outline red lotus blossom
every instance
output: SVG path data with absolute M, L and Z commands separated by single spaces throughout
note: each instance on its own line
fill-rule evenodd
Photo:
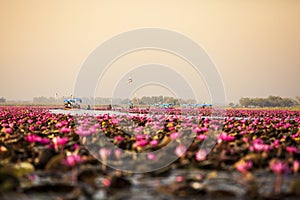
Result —
M 7 123 L 2 123 L 1 126 L 4 127 L 8 127 L 10 125 Z
M 280 146 L 280 140 L 276 139 L 273 143 L 273 145 L 276 149 L 277 148 Z
M 178 138 L 179 137 L 179 133 L 178 132 L 174 132 L 170 134 L 170 138 L 174 140 Z
M 156 155 L 153 153 L 148 153 L 147 156 L 148 160 L 155 160 L 156 159 Z
M 151 140 L 150 143 L 151 146 L 153 147 L 157 146 L 158 142 L 158 140 Z
M 116 149 L 114 152 L 114 156 L 118 159 L 120 159 L 122 154 L 122 151 L 120 149 Z
M 252 141 L 252 146 L 250 146 L 250 150 L 253 151 L 257 151 L 259 152 L 264 151 L 268 151 L 273 148 L 270 145 L 266 144 L 263 143 L 265 142 L 261 139 L 256 139 Z
M 99 155 L 102 160 L 106 160 L 110 155 L 111 154 L 111 150 L 110 150 L 106 148 L 101 148 L 99 151 Z
M 63 134 L 71 132 L 72 129 L 67 127 L 64 127 L 60 129 L 60 132 L 65 133 Z
M 68 155 L 67 155 L 65 159 L 62 160 L 62 163 L 65 165 L 73 167 L 74 166 L 81 162 L 82 162 L 82 160 L 80 156 L 76 154 L 70 154 Z
M 251 161 L 247 161 L 241 160 L 243 161 L 239 161 L 236 165 L 237 166 L 235 166 L 237 170 L 243 173 L 245 173 L 249 171 L 252 167 L 252 165 L 253 165 Z
M 272 160 L 271 160 L 269 164 L 270 169 L 275 173 L 278 174 L 282 174 L 288 167 L 286 163 L 279 160 L 274 160 L 276 159 Z
M 135 142 L 137 143 L 135 143 L 137 147 L 143 147 L 147 145 L 148 144 L 148 140 L 142 139 L 139 140 Z
M 5 128 L 4 131 L 4 133 L 11 134 L 13 132 L 12 128 Z
M 197 161 L 201 161 L 205 160 L 207 155 L 206 150 L 202 149 L 198 150 L 195 156 L 195 157 Z
M 299 150 L 297 150 L 299 149 L 293 146 L 287 146 L 286 149 L 286 151 L 292 154 L 294 153 L 298 153 Z
M 118 135 L 114 137 L 114 141 L 119 142 L 123 141 L 124 139 L 125 138 L 119 135 Z
M 235 140 L 235 137 L 227 134 L 228 133 L 222 132 L 219 137 L 219 140 L 224 141 L 230 142 L 231 141 Z
M 50 141 L 51 140 L 47 138 L 43 138 L 34 134 L 29 134 L 31 135 L 27 135 L 25 138 L 25 140 L 31 143 L 37 142 L 43 144 L 48 144 Z
M 102 184 L 106 187 L 109 187 L 111 184 L 111 180 L 107 178 L 105 178 L 102 180 Z
M 201 140 L 199 141 L 203 141 L 208 137 L 206 135 L 202 134 L 198 135 L 197 134 L 197 139 Z
M 187 149 L 186 146 L 182 145 L 178 145 L 180 146 L 177 146 L 175 150 L 175 154 L 179 157 L 183 156 L 184 155 L 185 155 Z
M 52 140 L 54 144 L 59 145 L 63 145 L 67 143 L 68 142 L 68 138 L 66 137 L 54 137 Z

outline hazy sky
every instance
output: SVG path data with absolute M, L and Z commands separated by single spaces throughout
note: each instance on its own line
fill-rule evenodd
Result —
M 203 47 L 215 64 L 223 80 L 228 102 L 233 101 L 237 102 L 240 97 L 265 97 L 269 95 L 278 95 L 286 97 L 300 96 L 299 87 L 300 77 L 300 0 L 254 0 L 250 1 L 234 0 L 186 1 L 164 0 L 131 0 L 121 1 L 112 0 L 102 1 L 54 0 L 50 1 L 30 0 L 0 0 L 0 65 L 1 69 L 0 88 L 0 95 L 8 99 L 30 100 L 35 96 L 54 96 L 55 92 L 62 96 L 66 96 L 72 94 L 77 75 L 81 66 L 90 53 L 103 42 L 117 34 L 139 28 L 150 27 L 163 28 L 176 31 L 189 37 Z M 118 61 L 120 66 L 132 66 L 128 60 L 138 59 L 140 65 L 144 59 L 148 59 L 147 52 L 137 53 L 123 58 L 123 64 Z M 115 63 L 115 71 L 111 70 L 104 81 L 117 81 L 123 76 Z M 170 59 L 163 53 L 158 56 L 152 56 L 151 62 L 165 58 L 165 62 L 176 65 L 175 58 Z M 110 89 L 105 91 L 96 93 L 109 95 Z M 191 81 L 197 82 L 194 76 Z M 158 53 L 150 52 L 150 56 Z

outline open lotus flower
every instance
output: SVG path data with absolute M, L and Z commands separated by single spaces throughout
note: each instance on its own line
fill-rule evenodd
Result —
M 148 153 L 147 156 L 148 160 L 155 160 L 157 158 L 155 154 L 153 153 Z
M 277 174 L 281 174 L 286 170 L 288 169 L 288 165 L 284 162 L 276 159 L 274 159 L 270 161 L 269 166 L 272 171 Z
M 294 153 L 298 153 L 299 152 L 298 148 L 297 148 L 293 146 L 287 146 L 286 149 L 286 151 L 292 154 Z
M 235 137 L 227 134 L 226 132 L 222 132 L 219 137 L 219 140 L 224 141 L 230 142 L 231 141 L 235 140 Z
M 273 148 L 269 145 L 264 143 L 265 142 L 261 139 L 256 139 L 252 141 L 252 146 L 250 148 L 251 151 L 258 151 L 256 152 L 268 151 Z
M 152 140 L 151 140 L 149 144 L 153 147 L 157 146 L 158 144 L 158 140 L 154 139 Z
M 179 157 L 181 157 L 185 155 L 187 149 L 186 146 L 182 145 L 178 145 L 175 150 L 175 154 Z
M 252 167 L 253 165 L 251 161 L 240 160 L 240 161 L 235 164 L 235 168 L 239 171 L 243 173 L 245 173 L 249 171 Z
M 71 132 L 72 129 L 67 127 L 64 127 L 60 129 L 60 132 L 65 133 L 63 134 Z
M 68 141 L 68 138 L 66 137 L 61 137 L 63 138 L 59 137 L 54 137 L 52 140 L 53 145 L 55 150 L 57 151 L 60 149 L 58 148 L 62 148 Z
M 197 134 L 197 139 L 201 140 L 199 141 L 204 141 L 207 137 L 207 136 L 203 134 L 199 134 L 198 136 Z
M 275 194 L 279 194 L 281 189 L 282 180 L 282 176 L 283 172 L 288 170 L 288 165 L 284 162 L 277 159 L 273 159 L 269 162 L 269 166 L 272 171 L 276 174 L 277 174 L 276 180 L 275 183 Z
M 115 158 L 120 159 L 122 155 L 122 150 L 120 149 L 115 149 L 114 154 Z
M 179 133 L 178 132 L 174 132 L 170 134 L 170 138 L 174 140 L 178 138 L 179 137 Z
M 110 155 L 111 154 L 111 150 L 110 150 L 106 148 L 101 148 L 99 151 L 99 155 L 101 159 L 105 161 L 106 159 L 107 161 L 107 159 Z
M 124 137 L 123 137 L 119 135 L 118 135 L 114 137 L 114 141 L 117 142 L 119 142 L 124 141 Z
M 62 160 L 62 163 L 65 165 L 73 167 L 79 163 L 83 161 L 82 160 L 80 156 L 76 154 L 72 154 L 70 153 L 68 154 L 67 154 L 66 158 Z
M 5 128 L 4 131 L 4 133 L 11 134 L 13 132 L 12 128 Z
M 202 149 L 198 150 L 195 156 L 195 157 L 197 161 L 201 161 L 205 160 L 207 155 L 206 150 Z

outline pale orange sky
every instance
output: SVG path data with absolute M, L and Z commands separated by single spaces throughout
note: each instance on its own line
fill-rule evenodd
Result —
M 1 69 L 0 88 L 0 96 L 9 99 L 29 100 L 36 96 L 52 96 L 56 93 L 62 96 L 70 95 L 73 91 L 76 78 L 82 64 L 91 52 L 104 41 L 119 33 L 139 28 L 150 27 L 163 28 L 176 31 L 191 38 L 204 48 L 217 67 L 223 80 L 228 102 L 233 101 L 237 102 L 240 97 L 265 97 L 269 95 L 278 95 L 286 97 L 300 96 L 298 87 L 300 82 L 300 0 L 256 0 L 250 1 L 234 0 L 186 1 L 164 0 L 136 0 L 118 1 L 114 0 L 100 1 L 81 1 L 75 0 L 63 1 L 57 0 L 49 1 L 29 0 L 25 1 L 9 0 L 1 0 L 0 5 L 0 65 Z M 114 80 L 118 80 L 117 73 L 112 72 L 109 76 Z M 140 59 L 136 54 L 135 58 Z

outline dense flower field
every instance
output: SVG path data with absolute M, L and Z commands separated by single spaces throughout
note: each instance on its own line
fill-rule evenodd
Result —
M 47 198 L 54 199 L 58 198 L 65 199 L 105 199 L 109 198 L 118 199 L 130 199 L 136 195 L 136 190 L 146 198 L 172 199 L 181 197 L 200 198 L 242 198 L 269 198 L 274 197 L 281 198 L 285 197 L 297 199 L 300 189 L 300 181 L 298 173 L 300 164 L 300 112 L 279 110 L 242 110 L 234 109 L 223 111 L 219 113 L 209 109 L 191 110 L 174 110 L 168 114 L 156 115 L 137 114 L 117 115 L 103 114 L 95 116 L 88 115 L 78 116 L 67 114 L 54 114 L 46 108 L 32 107 L 0 107 L 0 197 L 21 199 L 45 194 Z M 167 156 L 179 158 L 170 164 L 151 172 L 140 174 L 133 173 L 151 167 L 151 163 L 157 163 Z M 155 154 L 155 151 L 171 145 L 173 147 Z M 217 114 L 222 114 L 222 118 L 214 118 Z M 123 171 L 117 169 L 123 169 L 125 164 L 127 168 Z M 119 148 L 110 148 L 111 145 Z M 55 193 L 51 197 L 51 191 Z

